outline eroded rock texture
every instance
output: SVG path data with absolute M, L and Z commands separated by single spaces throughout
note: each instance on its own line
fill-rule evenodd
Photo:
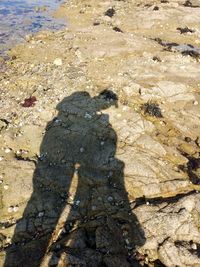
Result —
M 200 9 L 199 1 L 138 1 L 78 1 L 72 0 L 62 5 L 56 15 L 68 16 L 69 28 L 55 33 L 42 32 L 34 36 L 28 36 L 26 42 L 12 49 L 9 61 L 1 61 L 1 109 L 0 124 L 1 138 L 0 165 L 0 204 L 1 208 L 0 221 L 0 265 L 5 267 L 36 266 L 167 266 L 200 266 L 200 165 L 199 152 L 200 114 L 199 102 L 200 74 L 199 61 L 200 45 L 199 41 Z

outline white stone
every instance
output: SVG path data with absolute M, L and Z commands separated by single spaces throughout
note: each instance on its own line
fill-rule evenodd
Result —
M 9 213 L 13 212 L 13 207 L 12 206 L 8 208 L 8 211 Z
M 11 151 L 11 149 L 7 148 L 3 151 L 5 151 L 5 153 L 10 153 Z
M 62 59 L 60 58 L 56 58 L 53 63 L 53 64 L 57 66 L 61 66 L 62 64 Z
M 18 205 L 17 207 L 16 205 L 13 209 L 14 212 L 17 212 L 19 209 Z
M 44 212 L 43 211 L 38 213 L 38 217 L 40 217 L 40 218 L 44 216 Z

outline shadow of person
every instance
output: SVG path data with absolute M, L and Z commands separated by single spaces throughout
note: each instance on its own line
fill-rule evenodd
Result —
M 51 121 L 47 125 L 45 134 L 40 149 L 40 156 L 33 177 L 33 192 L 22 217 L 17 223 L 11 246 L 8 248 L 4 267 L 14 267 L 63 266 L 124 266 L 135 266 L 133 254 L 135 247 L 143 245 L 145 241 L 145 236 L 136 217 L 132 212 L 124 185 L 124 179 L 123 175 L 124 163 L 115 157 L 117 140 L 117 136 L 109 121 L 109 116 L 101 111 L 106 109 L 113 105 L 117 106 L 117 95 L 111 91 L 105 90 L 97 96 L 92 98 L 87 92 L 76 92 L 65 98 L 57 105 L 58 115 Z

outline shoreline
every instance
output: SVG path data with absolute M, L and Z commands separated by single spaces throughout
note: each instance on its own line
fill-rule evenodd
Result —
M 199 50 L 200 46 L 200 20 L 199 15 L 200 7 L 185 6 L 183 1 L 157 1 L 150 3 L 138 0 L 133 3 L 128 1 L 84 1 L 72 0 L 61 5 L 55 16 L 64 16 L 69 22 L 67 28 L 54 32 L 44 31 L 26 37 L 26 42 L 15 46 L 9 53 L 11 59 L 4 62 L 4 70 L 1 76 L 1 110 L 0 124 L 1 142 L 0 204 L 2 211 L 0 224 L 10 226 L 1 228 L 0 232 L 5 238 L 1 245 L 0 262 L 2 266 L 5 258 L 5 248 L 9 246 L 17 221 L 21 219 L 33 190 L 32 180 L 35 167 L 40 157 L 42 140 L 48 130 L 46 127 L 58 114 L 56 107 L 66 97 L 70 98 L 76 92 L 87 92 L 91 98 L 97 97 L 103 90 L 110 90 L 118 96 L 118 108 L 113 106 L 99 112 L 109 118 L 109 122 L 117 136 L 116 158 L 124 164 L 124 187 L 132 207 L 132 211 L 138 219 L 145 234 L 146 241 L 140 246 L 136 244 L 131 251 L 134 261 L 153 267 L 158 261 L 168 267 L 176 263 L 181 266 L 197 266 L 199 258 L 195 252 L 199 251 L 200 233 L 198 226 L 200 195 L 200 166 L 199 162 L 200 144 L 200 125 L 199 121 L 200 107 L 200 72 L 199 68 L 200 60 Z M 99 202 L 91 201 L 91 207 L 95 206 L 97 210 L 88 211 L 88 225 L 85 223 L 87 229 L 98 228 L 98 217 L 102 213 Z M 89 113 L 90 107 L 85 104 L 77 112 L 71 101 L 69 105 L 69 117 L 77 113 L 77 118 Z M 97 256 L 94 252 L 94 258 L 104 260 L 105 266 L 111 266 L 112 260 L 102 252 Z M 116 253 L 116 266 L 125 265 L 125 259 Z M 116 218 L 121 216 L 114 205 L 109 208 Z M 81 260 L 88 266 L 88 257 L 81 254 Z M 83 194 L 86 200 L 88 193 L 84 189 L 88 186 L 83 183 Z M 97 189 L 94 199 L 103 198 Z M 52 192 L 56 191 L 54 183 L 48 185 Z M 81 201 L 82 209 L 86 207 L 84 197 Z M 91 220 L 95 219 L 94 226 L 90 226 Z M 77 239 L 70 233 L 70 240 Z M 76 188 L 73 184 L 72 193 L 76 192 Z M 73 231 L 80 230 L 82 226 L 78 226 Z M 17 207 L 15 212 L 9 207 Z M 77 131 L 83 131 L 78 126 Z M 177 242 L 183 242 L 178 247 Z M 106 200 L 102 205 L 107 206 Z M 81 243 L 81 236 L 77 238 Z M 88 250 L 87 246 L 81 249 Z M 82 101 L 77 106 L 82 106 Z

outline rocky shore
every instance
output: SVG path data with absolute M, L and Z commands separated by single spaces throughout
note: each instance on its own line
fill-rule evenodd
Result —
M 69 28 L 55 32 L 44 31 L 34 35 L 26 36 L 26 41 L 10 50 L 10 60 L 0 60 L 0 103 L 1 107 L 0 126 L 0 266 L 8 267 L 67 266 L 95 267 L 99 266 L 116 267 L 134 266 L 167 267 L 177 266 L 200 267 L 200 93 L 200 1 L 165 0 L 155 1 L 128 0 L 120 1 L 69 0 L 60 7 L 54 16 L 67 17 Z

